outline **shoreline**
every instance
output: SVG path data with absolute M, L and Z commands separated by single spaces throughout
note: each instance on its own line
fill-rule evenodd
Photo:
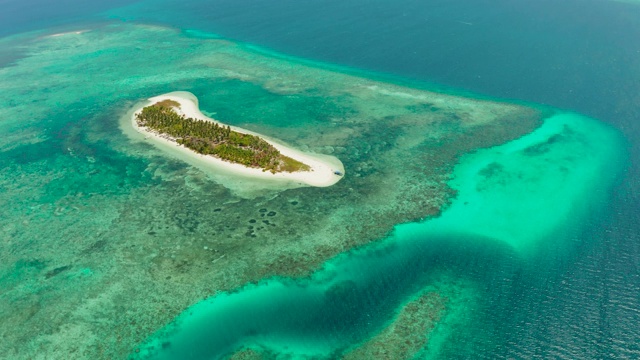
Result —
M 339 181 L 343 176 L 336 175 L 334 171 L 339 171 L 344 174 L 344 167 L 340 160 L 332 156 L 306 153 L 283 144 L 262 135 L 238 127 L 230 126 L 232 130 L 240 133 L 258 136 L 276 148 L 282 155 L 287 156 L 308 165 L 311 169 L 310 171 L 289 172 L 281 172 L 273 173 L 256 168 L 252 168 L 239 164 L 233 163 L 208 155 L 200 154 L 179 144 L 166 136 L 139 126 L 136 120 L 136 116 L 143 108 L 165 100 L 177 101 L 180 105 L 180 109 L 172 108 L 180 115 L 196 119 L 208 121 L 227 126 L 220 122 L 205 115 L 200 111 L 197 98 L 189 92 L 177 91 L 149 98 L 144 102 L 138 103 L 131 113 L 130 122 L 135 131 L 145 136 L 143 141 L 149 141 L 155 145 L 168 145 L 204 162 L 215 170 L 221 170 L 229 174 L 244 178 L 259 180 L 275 181 L 283 183 L 292 183 L 303 186 L 326 187 L 333 185 Z

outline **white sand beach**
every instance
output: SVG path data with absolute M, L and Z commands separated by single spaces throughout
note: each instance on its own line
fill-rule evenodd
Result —
M 265 181 L 271 185 L 267 186 L 273 189 L 273 182 L 286 183 L 288 188 L 304 186 L 327 187 L 336 183 L 343 177 L 335 174 L 336 170 L 344 174 L 344 167 L 340 160 L 332 156 L 306 153 L 285 145 L 262 135 L 237 127 L 231 126 L 232 131 L 259 136 L 272 145 L 284 155 L 310 166 L 310 171 L 288 172 L 273 173 L 255 168 L 250 168 L 239 164 L 228 162 L 212 156 L 199 154 L 173 141 L 137 125 L 136 116 L 144 107 L 166 100 L 176 101 L 180 104 L 180 108 L 173 108 L 177 113 L 192 118 L 221 123 L 202 114 L 199 108 L 197 98 L 191 93 L 178 91 L 150 98 L 145 102 L 138 104 L 130 114 L 130 122 L 134 129 L 144 135 L 145 141 L 149 141 L 160 148 L 166 149 L 167 145 L 179 150 L 182 154 L 187 154 L 204 162 L 210 166 L 212 170 L 246 179 Z

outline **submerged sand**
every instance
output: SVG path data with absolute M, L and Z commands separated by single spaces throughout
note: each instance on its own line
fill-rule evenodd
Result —
M 311 170 L 292 172 L 280 172 L 274 173 L 257 168 L 252 168 L 239 164 L 229 162 L 213 156 L 199 154 L 168 138 L 146 128 L 138 126 L 136 116 L 144 107 L 167 100 L 175 101 L 180 104 L 179 108 L 173 108 L 177 113 L 186 117 L 201 120 L 210 121 L 227 126 L 205 115 L 199 109 L 197 97 L 189 92 L 177 91 L 150 98 L 144 102 L 138 104 L 130 114 L 130 122 L 134 129 L 144 135 L 144 140 L 166 150 L 168 145 L 181 153 L 200 160 L 214 171 L 229 174 L 246 180 L 267 181 L 273 186 L 273 182 L 281 183 L 287 188 L 306 186 L 327 187 L 336 184 L 343 176 L 335 174 L 337 172 L 344 174 L 345 170 L 341 161 L 333 156 L 308 153 L 298 150 L 257 133 L 231 125 L 232 130 L 240 133 L 258 136 L 276 148 L 283 155 L 289 157 L 309 166 Z

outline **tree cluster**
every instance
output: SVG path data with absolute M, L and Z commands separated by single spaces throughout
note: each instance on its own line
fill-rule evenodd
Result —
M 137 124 L 173 138 L 180 144 L 198 153 L 206 155 L 212 155 L 227 161 L 274 172 L 281 171 L 291 171 L 287 165 L 286 169 L 280 169 L 284 164 L 279 151 L 264 140 L 254 135 L 244 134 L 231 130 L 229 126 L 220 125 L 213 122 L 190 118 L 178 114 L 170 107 L 157 104 L 143 108 L 136 118 Z M 293 167 L 298 170 L 308 170 L 307 166 L 296 161 L 299 165 Z

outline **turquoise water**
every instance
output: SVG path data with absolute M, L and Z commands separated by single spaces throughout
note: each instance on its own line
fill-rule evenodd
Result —
M 100 14 L 108 6 L 80 8 L 60 17 L 60 26 L 29 20 L 25 27 L 1 26 L 5 34 L 37 28 L 43 30 L 0 38 L 0 167 L 0 318 L 0 353 L 9 358 L 222 358 L 242 349 L 253 349 L 265 358 L 340 358 L 395 323 L 398 312 L 425 290 L 447 299 L 430 333 L 413 335 L 429 339 L 414 358 L 635 358 L 639 353 L 637 203 L 637 151 L 633 72 L 634 9 L 601 1 L 552 5 L 559 16 L 549 16 L 545 2 L 518 5 L 457 2 L 438 4 L 407 1 L 400 7 L 378 0 L 357 17 L 351 13 L 362 7 L 349 2 L 329 2 L 325 5 L 222 1 L 146 2 Z M 338 156 L 349 174 L 333 188 L 244 191 L 223 182 L 207 169 L 129 136 L 125 114 L 137 101 L 177 89 L 196 94 L 205 113 L 223 121 L 271 136 L 303 150 Z M 576 112 L 495 99 L 491 95 L 547 102 Z M 596 13 L 601 16 L 590 23 L 596 30 L 586 33 L 580 22 Z M 451 89 L 446 84 L 484 92 L 481 96 Z M 254 41 L 259 45 L 236 43 L 226 38 Z M 352 67 L 321 63 L 313 59 L 335 61 Z M 486 39 L 494 39 L 492 52 L 484 48 Z M 527 54 L 521 46 L 547 50 Z M 50 33 L 89 30 L 53 37 Z M 365 72 L 358 68 L 386 71 L 392 74 Z M 267 45 L 290 54 L 263 49 Z
M 191 304 L 219 292 L 278 275 L 303 276 L 341 252 L 383 237 L 394 225 L 436 214 L 450 196 L 446 182 L 459 154 L 511 140 L 537 127 L 544 111 L 517 105 L 444 95 L 324 69 L 268 55 L 222 39 L 198 40 L 168 28 L 130 24 L 98 25 L 51 38 L 47 32 L 7 38 L 3 46 L 22 49 L 25 55 L 0 71 L 0 83 L 5 95 L 0 127 L 7 135 L 0 140 L 2 152 L 2 200 L 3 264 L 0 277 L 3 325 L 10 331 L 2 352 L 18 358 L 32 356 L 41 347 L 54 356 L 81 352 L 109 358 L 124 358 L 153 332 L 161 328 Z M 178 89 L 196 94 L 204 111 L 223 121 L 271 136 L 307 151 L 338 156 L 352 174 L 331 188 L 276 189 L 247 193 L 218 182 L 216 174 L 130 136 L 127 111 L 143 98 Z M 31 329 L 44 326 L 35 337 Z
M 512 142 L 465 156 L 454 170 L 451 185 L 458 195 L 440 217 L 417 223 L 398 225 L 390 237 L 379 243 L 339 257 L 325 264 L 323 270 L 304 280 L 273 279 L 203 301 L 189 308 L 169 326 L 152 338 L 139 354 L 142 358 L 169 359 L 184 357 L 195 359 L 221 358 L 244 346 L 264 348 L 296 358 L 332 357 L 377 329 L 402 300 L 434 281 L 434 265 L 445 248 L 465 254 L 457 248 L 470 247 L 480 259 L 503 256 L 520 258 L 524 263 L 546 257 L 551 250 L 556 257 L 561 252 L 570 250 L 569 240 L 581 231 L 586 221 L 606 202 L 608 190 L 620 173 L 624 158 L 623 143 L 616 132 L 595 121 L 575 114 L 561 113 L 548 117 L 539 129 Z
M 555 115 L 545 120 L 545 124 L 534 132 L 522 138 L 502 146 L 469 155 L 454 171 L 451 186 L 458 192 L 455 200 L 442 216 L 430 222 L 429 233 L 442 232 L 446 234 L 461 228 L 463 233 L 471 232 L 476 236 L 503 241 L 522 253 L 539 251 L 540 244 L 553 238 L 557 241 L 566 236 L 565 231 L 579 231 L 582 227 L 584 219 L 605 203 L 612 183 L 620 173 L 623 145 L 613 131 L 594 121 L 576 114 L 567 113 Z M 408 225 L 405 229 L 408 235 L 412 230 Z

